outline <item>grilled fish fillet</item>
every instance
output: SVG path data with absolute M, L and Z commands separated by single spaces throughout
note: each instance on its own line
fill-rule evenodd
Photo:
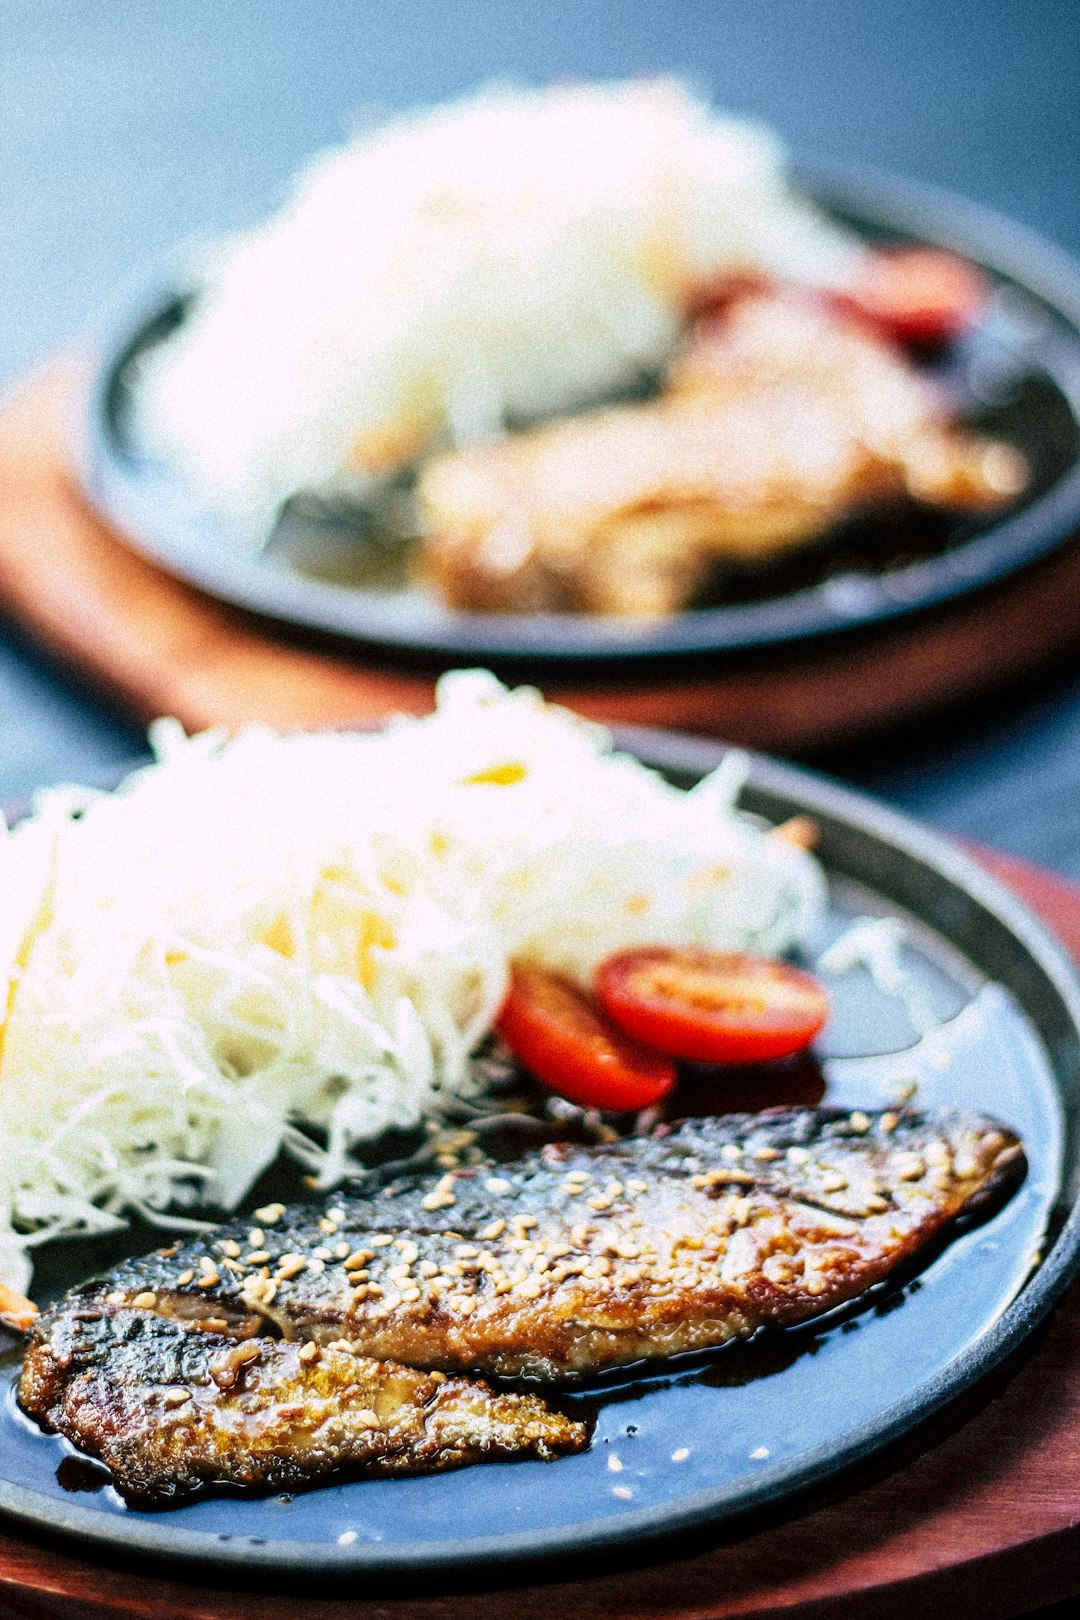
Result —
M 993 1120 L 962 1111 L 854 1113 L 822 1108 L 703 1118 L 599 1147 L 554 1144 L 497 1168 L 463 1168 L 438 1177 L 414 1174 L 333 1197 L 319 1207 L 270 1206 L 201 1240 L 128 1262 L 68 1295 L 33 1328 L 20 1394 L 25 1409 L 55 1427 L 70 1409 L 69 1382 L 89 1375 L 71 1347 L 85 1323 L 120 1322 L 124 1330 L 95 1326 L 89 1342 L 101 1393 L 148 1377 L 140 1362 L 162 1332 L 168 1345 L 196 1344 L 195 1355 L 215 1355 L 223 1345 L 272 1345 L 262 1378 L 292 1378 L 298 1342 L 323 1346 L 345 1339 L 360 1356 L 420 1369 L 560 1379 L 724 1344 L 768 1324 L 795 1324 L 852 1299 L 919 1252 L 955 1215 L 1005 1194 L 1024 1172 L 1023 1149 L 1015 1136 Z M 64 1432 L 88 1450 L 100 1449 L 99 1426 L 66 1416 Z M 288 1399 L 312 1401 L 307 1372 Z M 133 1324 L 146 1323 L 146 1351 Z M 542 1442 L 558 1450 L 555 1432 Z
M 989 510 L 1020 493 L 1028 472 L 1012 448 L 971 434 L 951 423 L 938 392 L 904 355 L 844 318 L 780 296 L 755 294 L 738 300 L 723 320 L 701 327 L 659 399 L 573 417 L 436 458 L 425 468 L 418 487 L 425 529 L 420 572 L 451 607 L 506 612 L 569 611 L 658 617 L 686 607 L 718 559 L 759 560 L 815 538 L 851 511 L 902 496 L 960 510 Z
M 147 1506 L 173 1504 L 209 1488 L 274 1490 L 310 1484 L 339 1469 L 366 1476 L 442 1471 L 484 1461 L 526 1457 L 549 1458 L 584 1447 L 587 1427 L 552 1411 L 534 1396 L 496 1393 L 481 1382 L 423 1372 L 356 1354 L 345 1340 L 323 1347 L 260 1336 L 242 1341 L 143 1309 L 61 1309 L 27 1355 L 19 1398 L 44 1426 L 60 1433 L 107 1465 L 117 1486 L 130 1501 Z

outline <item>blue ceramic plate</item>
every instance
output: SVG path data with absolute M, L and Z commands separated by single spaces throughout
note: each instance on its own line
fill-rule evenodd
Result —
M 1080 1053 L 1080 984 L 1063 952 L 1022 905 L 966 858 L 900 817 L 807 773 L 758 759 L 743 803 L 773 821 L 804 810 L 819 820 L 830 887 L 829 929 L 838 933 L 856 915 L 898 915 L 909 925 L 907 965 L 933 1027 L 919 1037 L 903 1005 L 856 974 L 835 981 L 835 1011 L 820 1046 L 826 1101 L 861 1107 L 883 1106 L 912 1080 L 924 1105 L 963 1104 L 994 1113 L 1024 1135 L 1031 1169 L 1018 1194 L 990 1220 L 959 1233 L 916 1272 L 883 1287 L 837 1317 L 669 1367 L 564 1394 L 595 1425 L 588 1452 L 558 1461 L 489 1465 L 426 1478 L 337 1483 L 292 1497 L 214 1498 L 159 1513 L 129 1510 L 97 1469 L 21 1417 L 12 1398 L 19 1353 L 8 1355 L 0 1405 L 0 1509 L 23 1522 L 118 1555 L 237 1567 L 253 1578 L 275 1571 L 328 1579 L 359 1572 L 434 1575 L 457 1569 L 614 1549 L 787 1502 L 904 1435 L 986 1375 L 1022 1342 L 1059 1296 L 1080 1262 L 1076 1077 Z M 44 1295 L 67 1286 L 136 1244 L 157 1245 L 162 1234 L 124 1234 L 112 1252 L 71 1241 L 43 1253 L 39 1279 Z M 686 784 L 714 766 L 722 752 L 716 745 L 642 732 L 624 738 L 641 756 Z M 821 1077 L 804 1067 L 783 1082 L 803 1095 L 759 1099 L 816 1101 Z
M 992 523 L 924 514 L 853 523 L 769 567 L 726 580 L 723 600 L 658 621 L 547 614 L 528 616 L 453 612 L 408 581 L 404 554 L 357 542 L 358 512 L 309 497 L 290 504 L 262 556 L 253 560 L 238 551 L 221 519 L 200 508 L 176 472 L 151 460 L 139 447 L 133 409 L 139 358 L 182 323 L 190 303 L 190 277 L 175 266 L 158 285 L 140 291 L 106 336 L 84 426 L 82 481 L 91 501 L 129 542 L 165 568 L 222 600 L 296 628 L 373 647 L 427 652 L 460 659 L 633 660 L 766 646 L 873 624 L 972 592 L 1059 545 L 1080 528 L 1080 266 L 1046 242 L 979 207 L 928 188 L 869 172 L 814 170 L 801 176 L 806 191 L 865 235 L 935 243 L 963 253 L 989 270 L 996 288 L 985 320 L 942 364 L 970 416 L 1023 451 L 1033 471 L 1031 486 L 1019 506 Z

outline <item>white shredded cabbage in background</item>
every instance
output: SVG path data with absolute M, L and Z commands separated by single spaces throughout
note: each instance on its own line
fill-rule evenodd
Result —
M 762 125 L 719 115 L 673 78 L 518 89 L 490 87 L 458 103 L 405 115 L 313 160 L 284 208 L 264 223 L 219 245 L 203 268 L 197 302 L 176 332 L 144 361 L 137 391 L 140 439 L 153 454 L 179 471 L 201 503 L 231 520 L 222 537 L 258 552 L 285 497 L 343 474 L 360 480 L 392 473 L 438 442 L 464 444 L 501 432 L 509 420 L 572 409 L 630 385 L 671 363 L 693 289 L 716 275 L 750 271 L 821 285 L 849 282 L 863 249 L 788 186 L 780 141 Z
M 108 1231 L 130 1210 L 147 1214 L 208 1204 L 231 1209 L 282 1147 L 329 1187 L 351 1168 L 351 1146 L 440 1113 L 448 1097 L 475 1095 L 482 1083 L 470 1060 L 498 1014 L 511 957 L 530 958 L 584 980 L 608 951 L 640 941 L 689 941 L 776 953 L 809 941 L 820 913 L 824 881 L 813 859 L 731 811 L 746 768 L 739 754 L 689 793 L 613 749 L 608 734 L 525 690 L 510 691 L 485 672 L 459 672 L 439 682 L 437 713 L 421 720 L 395 719 L 383 733 L 275 735 L 263 728 L 187 737 L 175 722 L 159 721 L 150 732 L 157 761 L 108 794 L 65 788 L 42 795 L 33 817 L 0 838 L 0 1277 L 24 1289 L 32 1246 L 63 1233 Z

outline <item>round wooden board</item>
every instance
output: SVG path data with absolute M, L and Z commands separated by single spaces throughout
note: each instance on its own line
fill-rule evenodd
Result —
M 690 1550 L 659 1552 L 654 1563 L 584 1576 L 551 1567 L 525 1585 L 397 1597 L 392 1588 L 362 1596 L 316 1597 L 294 1592 L 223 1590 L 215 1579 L 191 1582 L 117 1569 L 0 1530 L 0 1613 L 24 1620 L 182 1620 L 290 1620 L 301 1610 L 313 1620 L 486 1620 L 549 1620 L 553 1613 L 573 1614 L 576 1620 L 781 1620 L 908 1620 L 911 1615 L 949 1616 L 949 1620 L 1006 1619 L 1080 1592 L 1080 1288 L 1075 1288 L 1011 1377 L 996 1377 L 966 1412 L 946 1414 L 901 1457 L 894 1454 L 860 1479 L 849 1479 L 828 1504 L 717 1546 L 699 1537 Z M 981 849 L 976 854 L 1036 910 L 1080 960 L 1080 893 L 1051 875 Z
M 70 471 L 70 451 L 88 376 L 86 359 L 68 353 L 33 375 L 0 409 L 0 605 L 47 648 L 142 719 L 172 713 L 190 729 L 259 719 L 279 727 L 346 724 L 431 708 L 435 667 L 430 661 L 378 660 L 353 648 L 306 646 L 176 580 L 128 548 L 87 506 Z M 785 647 L 658 664 L 544 674 L 539 681 L 547 695 L 593 717 L 623 724 L 664 726 L 712 734 L 763 748 L 803 755 L 999 688 L 1080 646 L 1080 616 L 1061 607 L 1080 594 L 1080 538 L 990 589 L 927 612 L 862 631 Z

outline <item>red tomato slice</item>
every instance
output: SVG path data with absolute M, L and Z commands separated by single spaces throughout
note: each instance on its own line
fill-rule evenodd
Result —
M 918 347 L 940 347 L 954 340 L 975 323 L 985 301 L 989 285 L 980 269 L 957 255 L 938 249 L 900 247 L 879 249 L 868 255 L 855 284 L 832 298 L 839 307 L 859 317 L 898 342 Z
M 676 1073 L 671 1059 L 643 1047 L 609 1021 L 590 996 L 563 977 L 537 967 L 513 964 L 509 990 L 495 1028 L 518 1058 L 543 1083 L 571 1101 L 586 1107 L 625 1111 L 641 1109 L 658 1101 L 674 1084 Z
M 596 985 L 599 1004 L 618 1025 L 642 1041 L 678 1057 L 709 1063 L 746 1063 L 786 1057 L 806 1047 L 827 1020 L 829 1006 L 824 989 L 812 975 L 788 964 L 748 953 L 721 953 L 702 948 L 657 946 L 629 950 L 609 956 L 597 970 Z

